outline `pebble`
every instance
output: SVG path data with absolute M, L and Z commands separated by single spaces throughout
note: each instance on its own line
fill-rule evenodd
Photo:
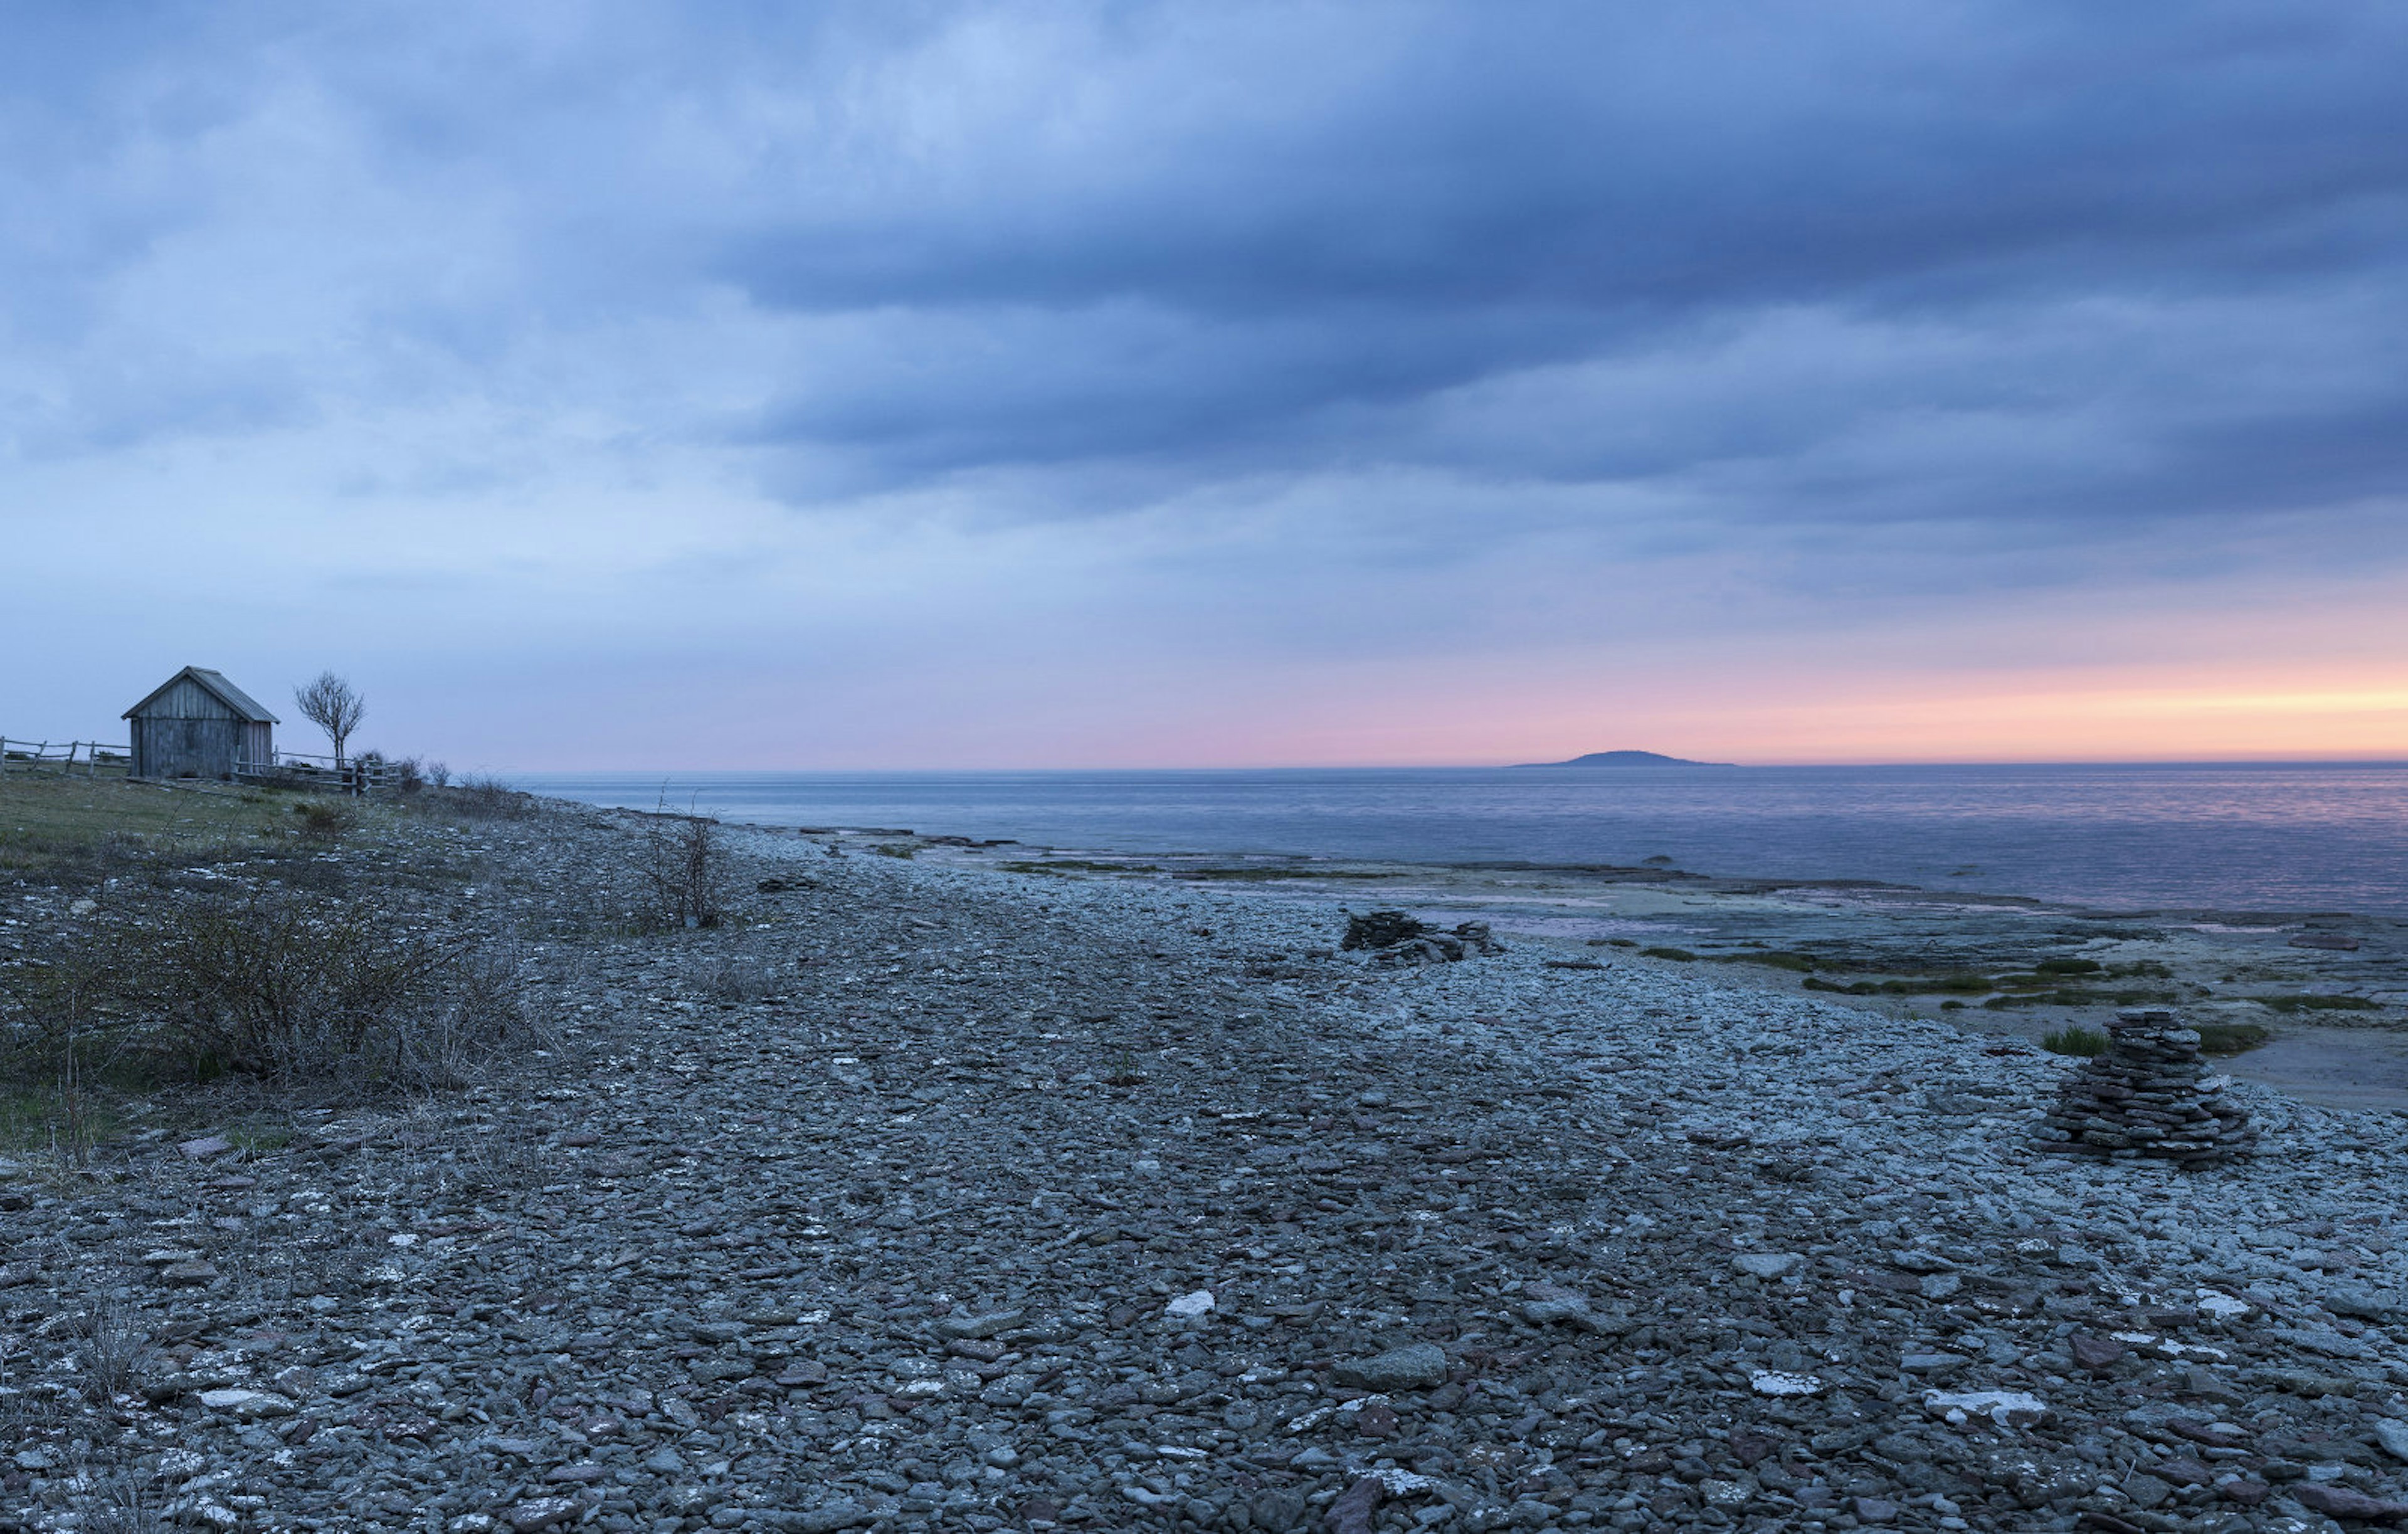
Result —
M 1390 1349 L 1369 1357 L 1340 1364 L 1335 1372 L 1340 1382 L 1375 1391 L 1434 1389 L 1445 1383 L 1450 1364 L 1442 1348 L 1428 1342 L 1416 1342 Z
M 605 895 L 632 839 L 623 817 L 555 807 L 534 820 L 426 831 L 426 866 L 480 867 L 476 901 L 426 919 L 507 926 L 552 1053 L 430 1100 L 294 1107 L 291 1142 L 191 1158 L 171 1135 L 121 1148 L 102 1177 L 7 1181 L 7 1387 L 45 1393 L 0 1511 L 47 1529 L 70 1465 L 166 1488 L 255 1525 L 499 1529 L 1324 1528 L 1347 1496 L 1371 1529 L 1880 1527 L 2259 1528 L 2402 1500 L 2408 1358 L 2393 1333 L 2408 1284 L 2407 1157 L 2390 1121 L 2302 1107 L 2243 1083 L 2216 1089 L 2247 1110 L 2258 1154 L 2191 1172 L 2161 1158 L 2061 1157 L 2035 1143 L 2073 1065 L 2048 1055 L 1985 1055 L 1955 1030 L 1714 984 L 1708 966 L 1551 969 L 1544 940 L 1465 944 L 1465 960 L 1398 965 L 1335 949 L 1345 917 L 1320 896 L 1111 875 L 1017 872 L 955 848 L 867 856 L 859 839 L 732 832 L 745 897 L 722 928 L 636 934 Z M 106 1412 L 73 1391 L 94 1296 L 122 1296 L 149 1346 L 137 1388 Z M 245 1416 L 227 1391 L 284 1401 Z

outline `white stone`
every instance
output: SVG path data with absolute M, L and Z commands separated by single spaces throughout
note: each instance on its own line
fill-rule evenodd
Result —
M 1759 1369 L 1751 1372 L 1751 1385 L 1757 1394 L 1771 1397 L 1803 1397 L 1817 1394 L 1824 1388 L 1824 1382 L 1817 1376 L 1782 1371 Z
M 1735 1270 L 1764 1280 L 1779 1278 L 1794 1270 L 1803 1260 L 1799 1254 L 1785 1253 L 1745 1253 L 1733 1257 L 1731 1265 Z
M 201 1392 L 197 1399 L 210 1410 L 226 1412 L 237 1417 L 250 1418 L 290 1415 L 295 1411 L 294 1403 L 286 1398 L 272 1393 L 236 1387 L 230 1387 Z
M 1201 1316 L 1214 1308 L 1214 1296 L 1209 1291 L 1199 1290 L 1180 1296 L 1168 1302 L 1164 1312 L 1169 1316 L 1185 1319 Z
M 2373 1425 L 2373 1432 L 2384 1450 L 2397 1459 L 2408 1461 L 2408 1423 L 2393 1419 L 2377 1419 Z
M 2038 1398 L 2027 1393 L 1998 1391 L 1949 1392 L 1930 1391 L 1924 1396 L 1927 1409 L 1952 1421 L 1960 1421 L 1973 1414 L 1985 1415 L 2000 1426 L 2028 1426 L 2048 1414 L 2049 1407 Z

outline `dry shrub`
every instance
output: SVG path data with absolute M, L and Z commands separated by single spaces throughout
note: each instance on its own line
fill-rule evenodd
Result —
M 339 804 L 321 799 L 312 799 L 294 805 L 294 813 L 301 819 L 301 834 L 309 839 L 332 843 L 353 827 L 354 819 L 349 810 Z
M 85 978 L 70 1000 L 55 986 L 21 1003 L 18 1041 L 69 1060 L 104 1050 L 111 1062 L 147 1062 L 150 1074 L 242 1075 L 278 1085 L 324 1083 L 423 1089 L 458 1084 L 480 1063 L 530 1041 L 531 1029 L 521 1002 L 515 954 L 505 949 L 426 938 L 370 898 L 306 897 L 289 891 L 193 894 L 166 905 L 146 925 L 124 923 L 79 934 L 76 946 L 87 958 L 77 973 L 105 975 L 96 996 Z
M 75 1356 L 79 1392 L 93 1405 L 107 1405 L 117 1397 L 132 1391 L 150 1355 L 149 1339 L 135 1307 L 111 1297 L 94 1300 L 74 1322 L 78 1339 Z
M 726 879 L 725 857 L 715 822 L 698 815 L 679 815 L 664 807 L 646 818 L 637 854 L 636 871 L 650 919 L 662 925 L 691 928 L 718 926 L 723 918 L 724 891 Z
M 468 819 L 510 820 L 528 818 L 538 810 L 535 796 L 513 789 L 490 773 L 464 778 L 456 788 L 445 792 L 444 800 L 452 810 Z
M 733 1004 L 773 998 L 782 990 L 777 967 L 749 954 L 734 953 L 715 956 L 688 971 L 689 980 L 706 997 L 716 1002 Z

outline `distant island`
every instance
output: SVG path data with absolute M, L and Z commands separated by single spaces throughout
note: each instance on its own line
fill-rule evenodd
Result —
M 1698 762 L 1644 751 L 1622 750 L 1589 753 L 1561 762 L 1515 765 L 1526 767 L 1729 767 L 1734 764 Z

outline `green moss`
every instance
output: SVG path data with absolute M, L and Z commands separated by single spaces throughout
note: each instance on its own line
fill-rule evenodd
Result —
M 1916 990 L 1963 995 L 1984 995 L 1995 988 L 1989 976 L 1970 972 L 1958 972 L 1934 977 L 1927 982 L 1895 982 L 1889 984 L 1899 987 L 1899 994 L 1907 994 Z
M 1641 956 L 1678 962 L 1692 962 L 1698 958 L 1697 954 L 1689 951 L 1674 947 L 1663 946 L 1651 946 L 1641 950 Z
M 2261 1025 L 2243 1024 L 2207 1024 L 2198 1025 L 2196 1031 L 2200 1034 L 2201 1053 L 2213 1056 L 2236 1055 L 2264 1044 L 2271 1037 L 2270 1031 Z
M 1719 955 L 1715 962 L 1754 964 L 1799 972 L 1811 972 L 1817 967 L 1813 956 L 1802 953 L 1784 951 L 1749 951 Z
M 2068 988 L 2035 994 L 2016 994 L 1994 996 L 1983 1004 L 1988 1010 L 1999 1010 L 2038 1007 L 2071 1008 L 2100 1006 L 2131 1007 L 2172 1004 L 2181 999 L 2174 993 L 2158 990 L 2120 990 L 2111 991 Z
M 2288 996 L 2248 997 L 2272 1011 L 2286 1014 L 2306 1011 L 2361 1011 L 2380 1010 L 2380 1004 L 2364 997 L 2342 995 L 2300 994 Z
M 2107 970 L 2108 975 L 2114 978 L 2143 978 L 2172 979 L 2172 970 L 2162 962 L 2151 960 L 2115 966 Z
M 1262 882 L 1283 881 L 1379 881 L 1406 877 L 1402 872 L 1387 872 L 1347 870 L 1320 870 L 1297 867 L 1220 867 L 1197 869 L 1180 873 L 1179 878 L 1198 881 Z

